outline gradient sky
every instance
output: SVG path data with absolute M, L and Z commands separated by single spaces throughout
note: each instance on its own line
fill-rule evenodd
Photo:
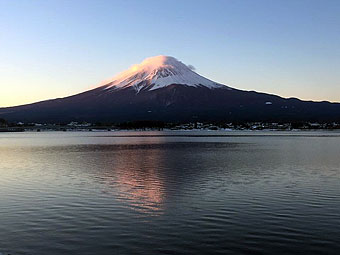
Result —
M 0 0 L 0 106 L 10 106 L 70 95 L 87 90 L 92 87 L 150 56 L 161 55 L 171 55 L 185 63 L 194 65 L 197 72 L 213 80 L 239 89 L 254 90 L 276 94 L 286 97 L 297 97 L 303 99 L 340 101 L 340 1 L 286 0 L 248 0 L 172 1 L 130 0 L 99 0 L 95 1 L 77 0 Z

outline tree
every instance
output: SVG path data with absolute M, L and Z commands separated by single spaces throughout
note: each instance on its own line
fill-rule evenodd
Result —
M 0 118 L 0 126 L 7 126 L 7 121 L 4 119 Z

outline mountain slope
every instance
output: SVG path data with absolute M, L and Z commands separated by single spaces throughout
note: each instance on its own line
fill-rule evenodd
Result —
M 285 99 L 274 95 L 234 89 L 214 82 L 205 78 L 194 72 L 184 64 L 171 57 L 158 56 L 147 60 L 110 80 L 104 83 L 98 88 L 76 95 L 64 98 L 45 101 L 27 105 L 0 109 L 0 117 L 13 121 L 56 123 L 75 121 L 84 121 L 95 122 L 99 121 L 114 122 L 141 120 L 157 120 L 177 122 L 202 121 L 302 121 L 316 121 L 321 122 L 340 121 L 340 104 L 325 102 L 308 102 L 295 99 Z

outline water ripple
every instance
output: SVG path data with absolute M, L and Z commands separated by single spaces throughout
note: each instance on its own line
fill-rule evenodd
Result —
M 273 134 L 211 133 L 207 134 L 167 133 L 102 133 L 98 135 L 79 133 L 24 134 L 0 135 L 0 178 L 0 252 L 13 254 L 56 255 L 65 254 L 337 254 L 340 249 L 340 195 L 339 184 L 340 178 L 339 135 L 333 133 Z

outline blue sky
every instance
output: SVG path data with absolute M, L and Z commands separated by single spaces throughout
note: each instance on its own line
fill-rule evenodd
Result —
M 288 0 L 253 1 L 253 0 L 168 1 L 134 0 L 111 1 L 61 0 L 0 0 L 0 106 L 16 105 L 65 96 L 84 91 L 107 79 L 150 56 L 161 55 L 171 55 L 185 63 L 194 65 L 199 73 L 211 79 L 240 89 L 253 90 L 277 94 L 286 97 L 298 97 L 304 99 L 340 101 L 340 1 Z

